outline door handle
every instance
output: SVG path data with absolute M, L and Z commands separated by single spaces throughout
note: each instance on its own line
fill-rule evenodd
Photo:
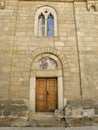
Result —
M 47 90 L 47 95 L 49 95 L 49 92 Z

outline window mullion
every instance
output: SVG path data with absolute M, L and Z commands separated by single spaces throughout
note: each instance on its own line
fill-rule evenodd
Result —
M 45 16 L 45 36 L 47 36 L 47 16 Z

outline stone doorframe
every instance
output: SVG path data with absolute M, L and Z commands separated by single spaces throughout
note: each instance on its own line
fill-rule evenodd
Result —
M 30 80 L 30 109 L 35 112 L 36 110 L 35 105 L 36 107 L 36 101 L 35 103 L 36 99 L 35 100 L 36 94 L 35 96 L 36 92 L 36 77 L 31 77 Z M 58 109 L 61 110 L 62 110 L 64 106 L 64 102 L 63 89 L 63 77 L 57 77 L 58 87 Z M 46 77 L 45 74 L 44 77 Z
M 30 85 L 30 109 L 34 111 L 35 113 L 36 109 L 35 107 L 36 105 L 36 101 L 35 103 L 36 99 L 36 79 L 37 77 L 41 77 L 42 79 L 42 77 L 46 78 L 46 77 L 50 78 L 53 77 L 51 78 L 55 77 L 57 78 L 58 90 L 58 107 L 59 111 L 61 108 L 62 110 L 64 106 L 63 99 L 64 101 L 63 88 L 63 81 L 62 70 L 62 66 L 60 61 L 57 56 L 53 55 L 54 54 L 45 53 L 43 54 L 41 54 L 36 57 L 33 61 L 32 65 L 31 66 L 31 70 Z M 44 57 L 48 57 L 53 60 L 54 64 L 55 63 L 56 66 L 57 64 L 56 68 L 53 69 L 52 67 L 47 68 L 43 69 L 39 67 L 41 66 L 38 66 L 40 60 L 44 58 Z

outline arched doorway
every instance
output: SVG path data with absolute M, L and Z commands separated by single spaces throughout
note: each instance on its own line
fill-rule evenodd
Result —
M 30 85 L 30 109 L 34 111 L 46 112 L 47 111 L 55 111 L 55 109 L 63 109 L 63 98 L 64 100 L 63 93 L 63 81 L 62 70 L 62 66 L 60 61 L 58 57 L 52 54 L 45 53 L 38 56 L 33 60 L 31 68 Z

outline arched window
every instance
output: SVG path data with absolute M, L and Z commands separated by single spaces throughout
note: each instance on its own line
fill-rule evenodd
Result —
M 41 8 L 40 8 L 36 11 L 35 18 L 35 23 L 34 34 L 37 36 L 57 36 L 57 18 L 55 10 L 53 8 L 46 6 Z

